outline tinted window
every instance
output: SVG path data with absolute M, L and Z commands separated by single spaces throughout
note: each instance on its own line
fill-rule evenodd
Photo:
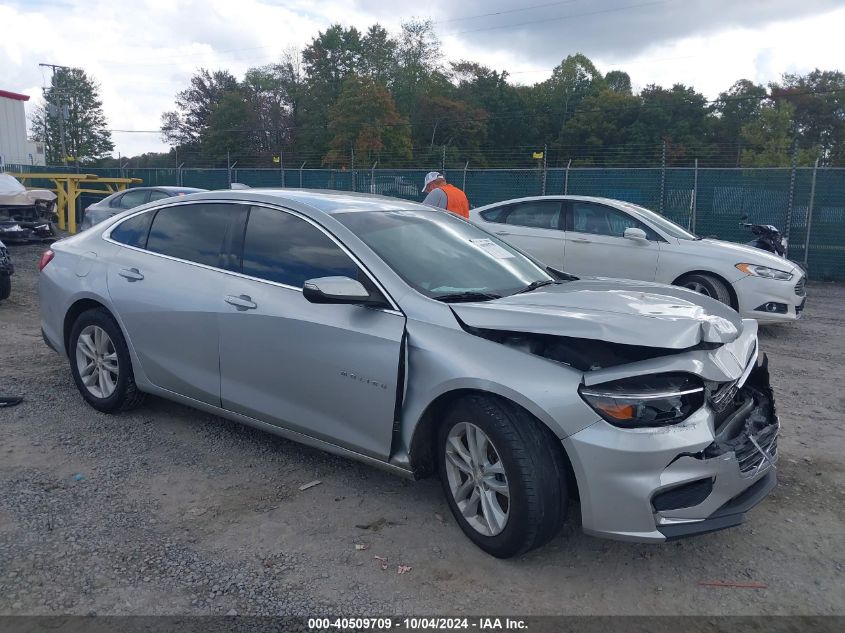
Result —
M 244 274 L 300 288 L 308 279 L 330 276 L 345 276 L 357 279 L 358 268 L 355 263 L 329 238 L 321 231 L 306 221 L 285 212 L 254 206 L 250 211 L 244 241 L 242 270 Z
M 145 203 L 148 192 L 148 190 L 142 190 L 134 189 L 128 191 L 120 198 L 119 205 L 121 208 L 130 209 Z
M 118 224 L 111 232 L 111 238 L 116 241 L 126 245 L 144 248 L 146 241 L 152 215 L 151 213 L 142 213 L 142 214 L 134 216 Z
M 645 231 L 649 239 L 656 239 L 654 232 L 636 219 L 622 212 L 603 206 L 589 203 L 574 201 L 572 205 L 573 223 L 573 230 L 578 232 L 616 237 L 623 237 L 626 228 L 640 228 Z
M 507 214 L 508 207 L 500 207 L 491 209 L 481 212 L 480 214 L 483 219 L 489 222 L 494 222 L 498 223 L 503 221 L 503 217 Z
M 561 205 L 560 201 L 532 201 L 512 205 L 504 220 L 507 224 L 533 228 L 556 229 L 560 227 L 560 219 Z
M 150 193 L 149 202 L 164 199 L 170 197 L 170 194 L 164 191 L 159 190 L 155 190 Z
M 218 266 L 221 249 L 232 211 L 229 205 L 221 204 L 186 204 L 163 208 L 157 212 L 153 220 L 147 244 L 148 250 L 174 257 L 211 266 Z

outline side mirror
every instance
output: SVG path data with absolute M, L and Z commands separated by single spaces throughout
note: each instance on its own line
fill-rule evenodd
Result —
M 647 236 L 645 231 L 639 228 L 634 227 L 626 228 L 623 234 L 624 238 L 635 240 L 647 241 Z
M 371 295 L 360 282 L 347 277 L 335 276 L 310 279 L 303 284 L 303 297 L 311 303 L 320 304 L 365 304 L 371 301 Z

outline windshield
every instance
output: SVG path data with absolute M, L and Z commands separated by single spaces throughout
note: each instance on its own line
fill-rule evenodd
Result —
M 620 201 L 620 204 L 628 210 L 643 217 L 645 220 L 655 225 L 665 233 L 678 239 L 693 240 L 701 239 L 694 234 L 662 216 L 648 209 L 632 203 Z
M 333 216 L 351 230 L 412 287 L 430 297 L 436 298 L 463 293 L 481 293 L 491 298 L 513 294 L 535 281 L 548 281 L 554 279 L 534 262 L 507 244 L 477 227 L 447 213 L 439 211 L 407 211 L 375 211 L 338 213 Z

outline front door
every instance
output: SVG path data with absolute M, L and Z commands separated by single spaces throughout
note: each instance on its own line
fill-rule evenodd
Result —
M 568 218 L 564 270 L 577 276 L 595 276 L 654 281 L 660 252 L 659 237 L 653 230 L 623 211 L 592 202 L 572 201 Z M 647 240 L 631 239 L 623 237 L 626 228 L 639 228 L 646 232 Z
M 388 459 L 395 411 L 400 353 L 405 323 L 404 316 L 392 310 L 350 305 L 310 304 L 300 290 L 307 279 L 329 276 L 347 276 L 369 282 L 354 261 L 324 232 L 309 220 L 282 210 L 260 207 L 251 207 L 243 240 L 241 276 L 229 276 L 221 289 L 232 303 L 220 318 L 220 355 L 222 404 L 225 408 L 378 458 Z

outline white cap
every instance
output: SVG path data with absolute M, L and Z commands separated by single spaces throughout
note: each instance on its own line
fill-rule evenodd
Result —
M 422 190 L 423 194 L 425 191 L 427 186 L 432 182 L 439 179 L 443 179 L 445 177 L 441 173 L 436 171 L 433 171 L 428 173 L 425 177 L 424 182 L 424 186 Z

